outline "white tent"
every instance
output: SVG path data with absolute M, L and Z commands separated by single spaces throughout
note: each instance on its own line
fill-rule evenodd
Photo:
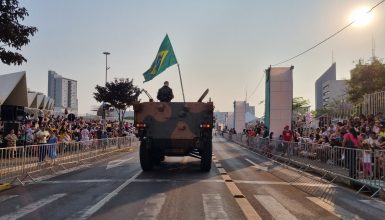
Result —
M 37 94 L 36 92 L 28 92 L 28 107 L 31 108 L 35 107 L 36 109 L 36 104 Z M 33 106 L 34 104 L 35 106 Z
M 54 99 L 50 98 L 49 99 L 47 107 L 48 110 L 52 110 L 53 109 Z
M 42 102 L 43 106 L 42 107 L 43 109 L 47 109 L 48 103 L 50 98 L 44 95 L 43 104 Z
M 44 101 L 44 97 L 46 96 L 42 94 L 38 94 L 37 97 L 37 99 L 36 108 L 40 108 L 43 107 Z
M 28 100 L 26 80 L 26 73 L 27 72 L 23 71 L 22 72 L 18 72 L 9 74 L 0 75 L 0 105 L 10 105 L 28 107 Z

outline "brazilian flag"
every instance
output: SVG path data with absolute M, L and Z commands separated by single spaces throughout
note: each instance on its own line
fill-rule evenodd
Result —
M 145 82 L 152 80 L 153 78 L 161 73 L 169 67 L 177 63 L 177 62 L 171 43 L 167 34 L 166 35 L 161 45 L 154 61 L 151 66 L 149 70 L 146 71 L 143 75 L 145 79 L 144 83 Z

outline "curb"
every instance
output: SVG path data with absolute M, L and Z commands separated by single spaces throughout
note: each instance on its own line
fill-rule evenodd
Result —
M 11 188 L 13 186 L 9 183 L 2 183 L 4 184 L 0 184 L 0 192 Z

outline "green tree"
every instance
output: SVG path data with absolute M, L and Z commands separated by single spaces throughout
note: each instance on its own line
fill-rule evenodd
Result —
M 125 79 L 115 80 L 111 82 L 107 82 L 105 86 L 100 86 L 98 85 L 95 87 L 96 91 L 94 95 L 95 100 L 99 102 L 109 103 L 113 107 L 114 107 L 117 112 L 120 124 L 121 125 L 124 118 L 125 113 L 128 108 L 138 101 L 138 98 L 141 93 L 141 91 L 138 87 L 134 85 L 132 79 L 127 78 Z
M 355 104 L 361 101 L 363 97 L 363 95 L 371 93 L 378 91 L 383 91 L 385 88 L 385 66 L 379 58 L 374 57 L 369 63 L 364 63 L 360 61 L 356 64 L 355 68 L 351 70 L 351 78 L 348 82 L 348 89 L 349 101 Z
M 0 0 L 0 58 L 2 62 L 8 65 L 12 64 L 16 65 L 20 65 L 28 60 L 21 55 L 21 54 L 12 50 L 13 47 L 16 51 L 20 51 L 22 46 L 27 45 L 30 41 L 28 36 L 33 36 L 38 29 L 32 26 L 26 26 L 19 23 L 19 20 L 24 20 L 25 17 L 29 15 L 27 11 L 24 7 L 20 7 L 18 0 Z
M 309 107 L 310 101 L 307 99 L 302 98 L 304 97 L 294 97 L 292 103 L 292 110 L 295 111 L 299 112 L 303 109 Z

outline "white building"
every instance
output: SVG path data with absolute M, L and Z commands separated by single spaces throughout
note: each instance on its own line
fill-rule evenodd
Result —
M 325 105 L 323 99 L 323 84 L 327 82 L 328 81 L 335 81 L 336 79 L 336 63 L 334 63 L 316 80 L 315 85 L 315 94 L 316 110 L 318 110 L 322 109 Z
M 345 80 L 329 80 L 323 83 L 322 84 L 322 101 L 323 107 L 325 107 L 329 104 L 328 103 L 334 100 L 340 100 L 344 97 L 345 97 L 347 89 L 347 81 Z
M 78 110 L 77 87 L 77 81 L 71 79 L 65 78 L 55 72 L 56 71 L 48 70 L 48 96 L 54 99 L 54 112 L 64 112 L 65 108 L 69 112 L 77 114 Z

